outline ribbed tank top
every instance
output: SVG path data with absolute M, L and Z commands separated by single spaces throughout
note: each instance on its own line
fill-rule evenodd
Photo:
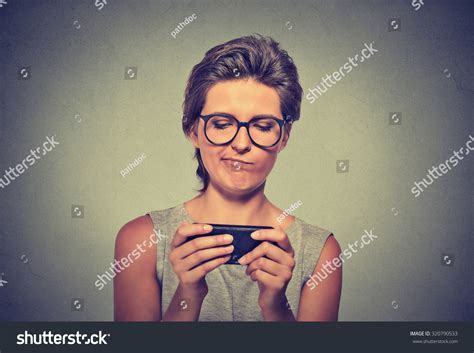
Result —
M 249 276 L 245 274 L 246 266 L 234 265 L 221 265 L 206 275 L 206 282 L 208 286 L 208 293 L 203 302 L 198 321 L 264 321 L 258 304 L 259 290 L 257 282 L 252 281 Z M 331 232 L 317 226 L 309 224 L 295 216 L 295 221 L 287 228 L 286 233 L 295 252 L 295 265 L 292 278 L 287 286 L 286 295 L 289 304 L 295 316 L 298 312 L 300 294 L 303 287 L 313 272 L 325 242 Z M 165 313 L 177 288 L 179 281 L 168 260 L 171 241 L 180 223 L 186 221 L 190 223 L 194 222 L 189 215 L 183 203 L 173 207 L 156 211 L 149 212 L 154 228 L 165 236 L 157 244 L 157 275 L 161 290 L 161 301 L 162 314 Z

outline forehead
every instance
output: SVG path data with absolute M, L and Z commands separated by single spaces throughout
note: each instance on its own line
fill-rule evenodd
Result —
M 276 90 L 252 79 L 241 80 L 223 81 L 217 83 L 210 88 L 207 94 L 205 104 L 203 108 L 203 114 L 209 114 L 217 111 L 230 113 L 241 119 L 251 118 L 251 116 L 269 114 L 281 117 L 280 104 L 280 100 Z

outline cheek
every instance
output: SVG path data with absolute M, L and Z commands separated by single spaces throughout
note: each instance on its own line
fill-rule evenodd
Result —
M 259 170 L 263 173 L 267 173 L 267 174 L 272 170 L 277 158 L 277 153 L 276 151 L 272 151 L 267 153 L 259 159 L 261 161 Z
M 202 148 L 200 149 L 201 155 L 201 157 L 203 161 L 204 165 L 208 171 L 211 169 L 213 169 L 217 159 L 217 156 L 213 153 L 212 149 L 206 148 Z
M 200 142 L 200 149 L 201 157 L 208 172 L 211 170 L 215 171 L 214 170 L 219 167 L 220 160 L 223 156 L 223 148 L 221 147 L 215 146 L 211 144 L 206 140 Z
M 263 180 L 267 178 L 267 177 L 271 172 L 273 168 L 276 161 L 276 155 L 270 154 L 266 152 L 254 159 L 258 162 L 257 163 L 254 167 L 253 172 L 249 175 L 255 179 L 255 181 L 259 180 Z

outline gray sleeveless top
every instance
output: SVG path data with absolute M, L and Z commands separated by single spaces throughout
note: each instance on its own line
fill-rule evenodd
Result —
M 264 321 L 258 302 L 259 290 L 257 282 L 252 281 L 249 276 L 245 274 L 246 266 L 234 265 L 222 265 L 206 275 L 206 280 L 209 291 L 203 302 L 200 313 L 199 321 Z M 301 290 L 313 272 L 327 237 L 333 233 L 329 231 L 307 223 L 296 216 L 295 221 L 285 230 L 295 252 L 295 267 L 293 271 L 293 276 L 287 287 L 286 296 L 296 318 L 298 311 Z M 174 207 L 149 213 L 156 231 L 164 235 L 157 243 L 157 275 L 161 290 L 161 306 L 163 315 L 168 307 L 179 283 L 179 279 L 173 271 L 172 267 L 168 260 L 171 241 L 180 223 L 186 221 L 190 223 L 194 222 L 187 212 L 183 203 Z

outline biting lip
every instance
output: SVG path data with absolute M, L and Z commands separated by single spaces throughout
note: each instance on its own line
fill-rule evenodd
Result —
M 222 160 L 238 161 L 239 162 L 247 164 L 252 164 L 254 163 L 247 162 L 239 159 L 231 158 L 222 158 Z

